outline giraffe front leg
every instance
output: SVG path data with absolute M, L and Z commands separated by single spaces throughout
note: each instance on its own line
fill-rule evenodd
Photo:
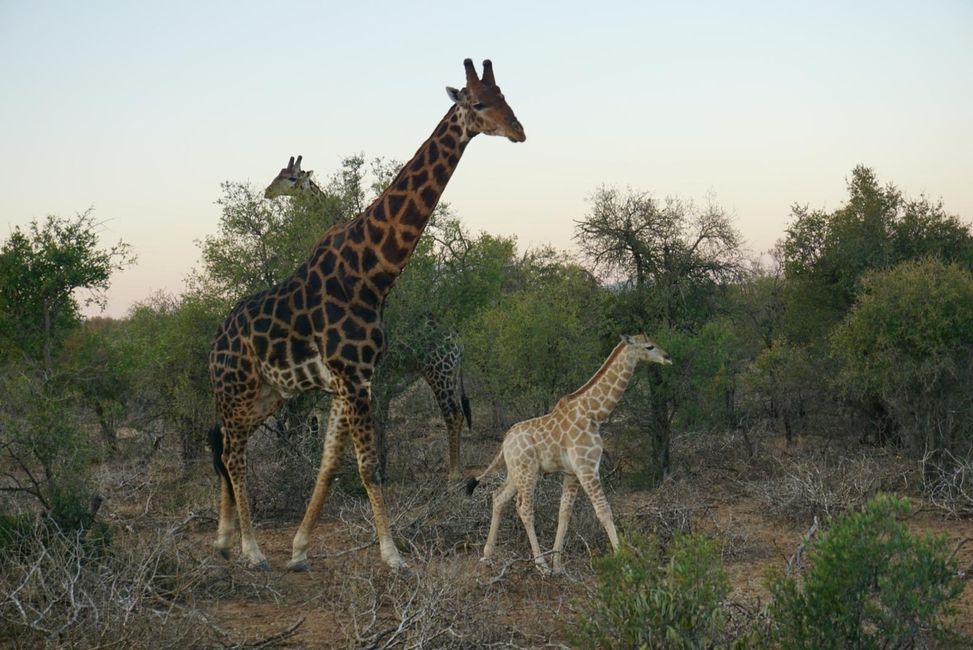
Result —
M 535 565 L 544 575 L 550 574 L 550 570 L 541 550 L 536 534 L 534 523 L 533 494 L 534 481 L 522 483 L 518 488 L 517 503 L 517 509 L 527 534 L 532 551 Z
M 579 474 L 578 478 L 589 499 L 598 518 L 604 527 L 615 552 L 619 551 L 619 541 L 610 506 L 601 486 L 598 476 L 591 473 Z
M 563 573 L 562 552 L 565 536 L 571 517 L 574 503 L 579 485 L 577 477 L 572 474 L 565 474 L 563 478 L 561 499 L 560 504 L 558 526 L 553 551 L 553 573 Z
M 356 453 L 360 477 L 366 489 L 372 510 L 382 559 L 391 568 L 398 569 L 407 568 L 391 536 L 384 503 L 383 491 L 379 477 L 379 464 L 376 446 L 375 431 L 371 416 L 371 406 L 369 392 L 366 388 L 350 400 L 350 430 Z
M 324 442 L 321 461 L 314 489 L 303 519 L 294 538 L 292 546 L 292 557 L 286 567 L 292 571 L 307 571 L 309 567 L 307 559 L 307 551 L 311 535 L 329 493 L 333 477 L 340 462 L 341 456 L 346 444 L 349 432 L 346 414 L 347 403 L 336 395 L 332 400 L 326 431 L 322 431 Z

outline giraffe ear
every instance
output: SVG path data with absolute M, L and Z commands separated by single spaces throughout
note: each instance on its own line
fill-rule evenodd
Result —
M 621 335 L 621 340 L 627 344 L 633 344 L 633 340 L 632 340 L 631 336 L 624 334 Z
M 462 104 L 463 100 L 462 92 L 453 87 L 446 87 L 446 91 L 449 97 L 453 103 L 458 104 Z

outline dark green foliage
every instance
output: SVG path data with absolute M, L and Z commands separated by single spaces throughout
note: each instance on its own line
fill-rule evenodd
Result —
M 323 197 L 301 197 L 293 199 L 265 200 L 260 191 L 247 184 L 226 182 L 222 184 L 223 195 L 218 202 L 222 209 L 218 234 L 206 237 L 200 244 L 204 269 L 193 279 L 208 294 L 216 294 L 231 307 L 236 300 L 272 285 L 294 272 L 308 257 L 319 239 L 331 226 L 346 219 L 342 197 L 328 194 Z
M 531 280 L 528 288 L 502 295 L 495 306 L 480 309 L 466 336 L 468 357 L 481 375 L 481 385 L 495 405 L 497 414 L 503 413 L 500 424 L 507 427 L 518 419 L 540 415 L 548 411 L 561 396 L 579 387 L 598 369 L 617 339 L 612 339 L 610 347 L 603 344 L 608 327 L 604 317 L 604 296 L 591 276 L 581 268 L 562 262 Z M 535 273 L 538 269 L 529 267 L 520 269 L 526 276 Z
M 768 421 L 782 428 L 788 441 L 806 429 L 806 424 L 810 416 L 820 414 L 822 410 L 817 405 L 829 402 L 828 385 L 821 380 L 831 372 L 829 360 L 819 350 L 789 343 L 779 337 L 755 357 L 747 366 L 741 376 L 741 410 L 749 422 Z
M 788 333 L 791 338 L 803 342 L 826 335 L 851 307 L 858 295 L 860 279 L 869 271 L 889 268 L 903 261 L 928 256 L 947 262 L 955 262 L 965 268 L 973 268 L 973 238 L 969 229 L 957 217 L 947 214 L 940 202 L 932 202 L 925 197 L 908 201 L 894 185 L 881 186 L 873 170 L 859 165 L 853 171 L 848 184 L 849 197 L 846 204 L 832 213 L 810 210 L 805 206 L 795 205 L 792 211 L 795 221 L 788 228 L 781 249 L 788 284 L 786 292 Z
M 881 495 L 873 498 L 860 512 L 853 512 L 839 518 L 812 545 L 808 555 L 810 569 L 801 581 L 791 577 L 777 578 L 771 586 L 773 598 L 769 608 L 770 624 L 767 641 L 784 648 L 912 648 L 941 629 L 941 616 L 950 611 L 950 604 L 964 588 L 956 573 L 956 563 L 949 556 L 945 537 L 913 536 L 899 518 L 908 515 L 910 508 L 907 500 Z
M 88 320 L 68 337 L 58 361 L 58 367 L 65 380 L 76 388 L 82 404 L 91 409 L 96 417 L 104 442 L 113 450 L 117 445 L 117 429 L 126 416 L 135 395 L 135 388 L 138 376 L 136 361 L 140 351 L 136 349 L 127 322 L 110 319 L 93 318 Z
M 722 642 L 726 621 L 723 603 L 730 590 L 714 541 L 701 536 L 675 536 L 668 549 L 668 558 L 663 560 L 656 540 L 636 536 L 626 538 L 619 553 L 596 559 L 597 585 L 581 618 L 575 620 L 571 634 L 578 647 L 595 648 L 711 648 Z
M 944 449 L 959 454 L 967 454 L 973 441 L 969 433 L 973 424 L 973 400 L 968 389 L 973 378 L 973 273 L 959 266 L 930 258 L 905 263 L 883 272 L 876 272 L 865 277 L 861 295 L 845 322 L 836 329 L 831 339 L 831 350 L 840 363 L 839 386 L 853 398 L 876 396 L 904 436 L 904 442 L 916 455 Z
M 213 336 L 222 317 L 225 303 L 199 293 L 188 293 L 178 299 L 161 293 L 133 307 L 127 325 L 127 334 L 131 341 L 137 373 L 136 393 L 140 411 L 148 421 L 162 427 L 168 425 L 176 430 L 183 460 L 188 463 L 198 458 L 203 446 L 205 433 L 214 423 L 214 410 L 208 371 L 208 355 Z
M 628 390 L 619 403 L 617 414 L 604 428 L 605 435 L 618 435 L 618 443 L 626 460 L 629 484 L 640 489 L 653 489 L 671 469 L 671 440 L 674 431 L 700 431 L 731 426 L 735 417 L 734 395 L 737 369 L 736 351 L 737 345 L 731 330 L 719 322 L 705 324 L 696 334 L 667 328 L 648 332 L 649 336 L 671 355 L 673 362 L 671 366 L 644 364 L 638 367 Z
M 0 492 L 12 498 L 2 506 L 10 522 L 18 518 L 12 513 L 39 510 L 60 528 L 70 530 L 90 528 L 93 516 L 93 487 L 89 478 L 89 467 L 95 452 L 74 410 L 76 395 L 67 391 L 70 387 L 58 378 L 47 380 L 33 376 L 22 370 L 3 377 L 0 386 L 4 399 L 0 414 L 0 463 L 5 469 L 0 486 Z

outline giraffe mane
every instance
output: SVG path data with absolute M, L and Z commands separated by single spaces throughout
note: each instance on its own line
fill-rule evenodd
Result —
M 556 408 L 582 395 L 590 389 L 606 372 L 620 354 L 625 345 L 623 341 L 615 346 L 611 353 L 592 377 L 583 385 L 579 388 L 561 398 L 558 402 L 555 407 Z

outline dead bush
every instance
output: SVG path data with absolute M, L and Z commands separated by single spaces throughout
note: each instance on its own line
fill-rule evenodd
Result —
M 0 636 L 22 647 L 93 647 L 105 644 L 122 647 L 185 647 L 207 643 L 213 639 L 209 626 L 202 624 L 192 605 L 200 573 L 189 569 L 196 564 L 181 554 L 179 547 L 172 543 L 173 530 L 167 530 L 154 539 L 140 539 L 138 544 L 106 546 L 90 542 L 82 531 L 59 531 L 51 522 L 38 519 L 16 542 L 17 551 L 4 557 L 0 591 Z
M 923 492 L 931 503 L 949 517 L 958 518 L 973 516 L 973 456 L 962 458 L 944 450 L 937 454 L 938 458 L 934 461 L 929 453 L 921 462 L 922 472 Z
M 776 466 L 773 477 L 764 480 L 747 482 L 746 488 L 772 515 L 797 522 L 810 521 L 813 517 L 830 518 L 852 507 L 860 506 L 877 493 L 904 488 L 913 469 L 910 463 L 900 457 L 876 452 L 870 455 L 862 454 L 856 457 L 842 456 L 830 453 L 815 457 L 774 459 Z
M 651 533 L 665 546 L 674 536 L 690 534 L 695 531 L 697 521 L 709 511 L 709 506 L 704 499 L 697 485 L 691 481 L 675 479 L 668 477 L 654 490 L 646 495 L 646 501 L 637 507 L 634 513 L 635 526 L 641 532 Z

